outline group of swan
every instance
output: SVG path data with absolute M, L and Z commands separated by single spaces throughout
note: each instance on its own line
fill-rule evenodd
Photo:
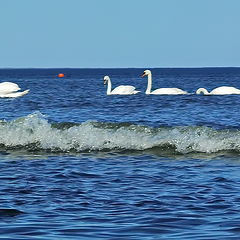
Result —
M 152 87 L 152 74 L 150 70 L 145 70 L 141 76 L 142 77 L 146 76 L 148 77 L 148 81 L 147 88 L 145 92 L 146 94 L 161 95 L 173 95 L 188 94 L 188 92 L 178 88 L 160 88 L 153 91 L 151 91 Z M 105 76 L 104 79 L 104 84 L 108 84 L 107 89 L 107 95 L 130 95 L 138 93 L 138 92 L 134 86 L 126 85 L 121 85 L 112 90 L 111 91 L 112 87 L 111 81 L 109 76 Z M 240 94 L 240 90 L 236 88 L 232 87 L 223 86 L 221 87 L 216 88 L 209 93 L 205 88 L 199 88 L 196 92 L 196 94 L 213 95 L 221 95 L 236 94 Z
M 28 93 L 29 91 L 30 90 L 26 90 L 21 92 L 18 90 L 22 89 L 16 84 L 11 82 L 4 82 L 0 83 L 0 98 L 14 98 L 22 96 Z
M 160 88 L 152 91 L 152 74 L 150 70 L 145 70 L 141 76 L 142 77 L 146 76 L 148 77 L 148 81 L 147 88 L 145 92 L 146 94 L 161 95 L 175 95 L 188 94 L 188 92 L 178 88 Z M 0 98 L 14 98 L 19 97 L 25 95 L 30 91 L 28 90 L 27 90 L 20 92 L 20 88 L 17 84 L 10 82 L 3 82 L 1 83 L 0 84 Z M 112 86 L 111 81 L 109 76 L 105 76 L 104 79 L 104 84 L 108 84 L 107 89 L 107 95 L 130 95 L 139 93 L 134 86 L 127 85 L 123 85 L 119 86 L 112 90 Z M 239 89 L 232 87 L 231 87 L 224 86 L 213 89 L 210 93 L 204 88 L 199 88 L 196 92 L 196 94 L 213 95 L 219 95 L 236 94 L 240 94 L 240 89 Z

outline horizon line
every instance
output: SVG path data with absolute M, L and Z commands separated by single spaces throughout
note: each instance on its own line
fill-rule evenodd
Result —
M 240 68 L 240 66 L 176 66 L 172 67 L 168 66 L 169 67 L 0 67 L 0 70 L 7 69 L 148 69 L 146 68 L 153 69 L 160 68 L 173 69 L 184 69 L 188 68 L 192 69 L 209 68 Z

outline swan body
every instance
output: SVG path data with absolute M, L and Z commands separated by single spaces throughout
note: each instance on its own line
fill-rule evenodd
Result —
M 0 92 L 0 98 L 13 98 L 20 97 L 27 94 L 30 90 L 29 89 L 22 92 L 18 92 L 6 93 L 4 94 Z
M 196 94 L 200 94 L 203 93 L 205 95 L 223 95 L 236 94 L 240 94 L 240 90 L 234 87 L 233 87 L 221 86 L 223 87 L 219 87 L 214 89 L 210 92 L 209 92 L 204 88 L 199 88 L 196 92 Z
M 0 83 L 0 98 L 13 98 L 22 96 L 28 93 L 29 91 L 30 90 L 26 90 L 22 92 L 17 92 L 21 89 L 17 84 L 10 82 L 4 82 Z
M 150 70 L 145 70 L 142 75 L 142 77 L 147 76 L 148 78 L 148 83 L 147 88 L 145 92 L 147 94 L 164 95 L 174 95 L 187 94 L 187 92 L 182 90 L 183 89 L 175 88 L 160 88 L 153 91 L 151 91 L 152 85 L 152 75 Z
M 112 88 L 111 81 L 109 76 L 105 76 L 104 79 L 104 84 L 108 84 L 107 89 L 107 95 L 130 95 L 135 94 L 139 92 L 141 92 L 134 89 L 136 88 L 134 86 L 126 85 L 121 85 L 112 90 L 110 89 Z
M 0 83 L 0 93 L 6 93 L 15 92 L 19 90 L 20 90 L 20 88 L 17 84 L 10 82 L 4 82 Z

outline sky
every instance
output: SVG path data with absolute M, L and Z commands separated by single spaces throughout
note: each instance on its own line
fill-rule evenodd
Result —
M 0 68 L 122 68 L 141 67 L 145 68 L 158 67 L 189 67 L 240 66 L 240 0 L 38 0 L 0 0 Z

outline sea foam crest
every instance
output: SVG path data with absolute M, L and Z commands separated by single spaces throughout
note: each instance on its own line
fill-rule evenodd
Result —
M 80 152 L 84 151 L 127 150 L 145 150 L 149 149 L 170 150 L 174 152 L 183 153 L 200 152 L 209 153 L 221 151 L 240 151 L 240 130 L 217 130 L 207 127 L 190 126 L 186 127 L 165 127 L 153 128 L 145 126 L 123 123 L 111 123 L 93 122 L 89 121 L 81 124 L 59 123 L 50 123 L 41 113 L 36 113 L 8 122 L 4 121 L 0 122 L 0 144 L 2 148 L 7 149 L 44 150 L 55 152 L 67 152 L 71 151 Z

